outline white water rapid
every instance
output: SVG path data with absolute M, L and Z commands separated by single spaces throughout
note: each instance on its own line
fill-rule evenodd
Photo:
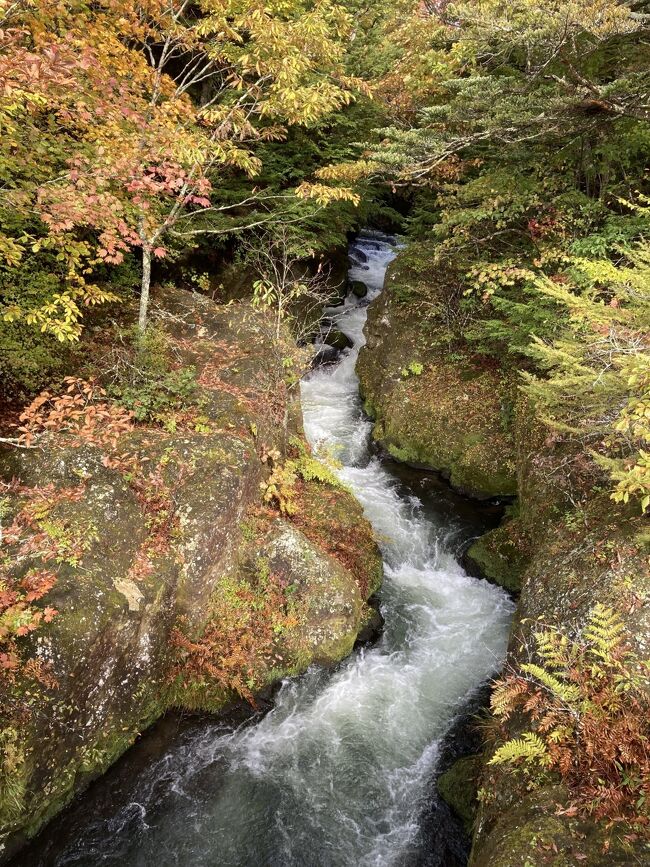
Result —
M 355 367 L 366 317 L 366 304 L 351 295 L 337 311 L 337 326 L 355 342 L 336 367 L 316 369 L 301 386 L 306 435 L 315 449 L 333 449 L 342 463 L 339 475 L 362 504 L 379 540 L 385 561 L 385 580 L 380 599 L 386 628 L 376 646 L 358 650 L 334 672 L 315 670 L 282 685 L 272 710 L 258 721 L 231 731 L 210 721 L 194 728 L 140 774 L 129 798 L 111 817 L 91 822 L 56 861 L 56 865 L 119 865 L 202 867 L 386 867 L 418 863 L 422 819 L 443 738 L 455 715 L 471 692 L 498 668 L 505 651 L 512 606 L 506 595 L 491 584 L 467 576 L 452 554 L 449 526 L 437 526 L 414 495 L 405 496 L 395 476 L 369 449 L 370 424 L 361 411 Z M 384 236 L 366 231 L 356 241 L 352 251 L 362 263 L 351 268 L 350 277 L 367 283 L 371 300 L 382 290 L 385 270 L 396 251 Z

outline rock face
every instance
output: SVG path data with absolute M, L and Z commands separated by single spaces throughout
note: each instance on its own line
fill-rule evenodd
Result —
M 400 291 L 413 277 L 399 256 L 388 268 L 385 292 L 370 307 L 366 328 L 367 344 L 361 351 L 357 368 L 366 411 L 376 421 L 374 436 L 397 460 L 441 471 L 459 491 L 478 497 L 507 496 L 516 493 L 516 470 L 514 444 L 510 424 L 513 397 L 511 384 L 503 381 L 492 369 L 478 367 L 467 357 L 454 358 L 425 339 L 419 327 L 420 314 L 401 298 Z
M 409 255 L 401 254 L 390 266 L 384 294 L 370 306 L 366 346 L 361 353 L 358 369 L 367 412 L 375 419 L 375 438 L 400 460 L 441 470 L 458 489 L 477 496 L 517 495 L 501 526 L 476 541 L 465 555 L 469 569 L 520 595 L 509 648 L 509 664 L 529 662 L 536 624 L 552 625 L 571 635 L 583 627 L 596 603 L 616 608 L 641 658 L 648 658 L 649 609 L 638 601 L 650 592 L 650 572 L 647 561 L 647 533 L 642 516 L 625 507 L 614 505 L 596 467 L 581 453 L 579 445 L 555 435 L 535 420 L 531 407 L 496 367 L 477 366 L 463 349 L 450 354 L 442 350 L 444 321 L 433 314 L 422 332 L 418 282 L 435 280 L 435 276 L 411 267 Z M 530 775 L 511 766 L 490 766 L 493 743 L 483 755 L 462 760 L 439 779 L 441 794 L 474 830 L 470 867 L 536 867 L 547 864 L 592 865 L 646 863 L 647 851 L 635 834 L 613 833 L 601 822 L 564 813 L 571 799 L 557 777 L 533 788 Z M 500 737 L 516 737 L 522 732 L 513 719 Z M 429 281 L 425 298 L 436 297 Z
M 331 365 L 336 363 L 340 354 L 340 350 L 323 342 L 318 350 L 312 361 L 312 367 L 315 368 L 321 366 Z
M 471 835 L 477 811 L 477 782 L 480 772 L 480 756 L 468 756 L 459 759 L 445 772 L 438 778 L 437 787 L 440 795 L 462 821 L 467 832 Z
M 348 654 L 369 616 L 366 601 L 381 581 L 381 560 L 358 504 L 347 492 L 314 482 L 299 482 L 299 513 L 292 521 L 262 505 L 260 487 L 301 431 L 298 399 L 287 390 L 282 357 L 263 318 L 243 303 L 220 308 L 201 296 L 170 290 L 158 297 L 160 317 L 184 365 L 195 365 L 200 387 L 201 421 L 172 432 L 136 426 L 117 440 L 79 444 L 64 435 L 49 438 L 33 450 L 4 450 L 0 456 L 1 477 L 12 482 L 5 526 L 22 519 L 23 536 L 8 552 L 13 573 L 21 576 L 46 565 L 57 581 L 40 603 L 58 611 L 53 620 L 19 642 L 22 657 L 38 659 L 52 674 L 48 683 L 21 679 L 2 693 L 0 735 L 5 752 L 0 767 L 0 863 L 7 858 L 92 779 L 102 773 L 146 727 L 173 705 L 218 710 L 236 697 L 238 678 L 251 693 L 312 663 L 332 664 Z M 196 661 L 206 630 L 216 642 L 215 659 L 229 659 L 232 670 L 218 670 L 212 682 Z M 279 619 L 264 643 L 252 633 L 257 603 Z M 321 501 L 336 500 L 338 517 L 319 511 Z M 344 536 L 353 553 L 343 553 L 337 538 Z M 228 638 L 241 657 L 218 641 Z
M 515 594 L 521 591 L 522 577 L 530 560 L 527 539 L 519 534 L 519 526 L 517 520 L 506 520 L 500 526 L 483 535 L 472 544 L 464 556 L 464 566 L 470 573 L 488 580 Z
M 329 328 L 325 335 L 328 346 L 332 347 L 339 352 L 349 348 L 352 346 L 352 342 L 350 338 L 337 328 Z
M 523 402 L 518 406 L 515 433 L 517 439 L 519 491 L 518 509 L 501 528 L 489 534 L 486 542 L 479 540 L 479 557 L 485 550 L 489 569 L 512 583 L 514 574 L 521 591 L 508 653 L 510 663 L 528 662 L 533 631 L 538 623 L 554 625 L 573 635 L 584 625 L 594 605 L 601 603 L 618 611 L 641 659 L 647 657 L 650 616 L 647 606 L 640 606 L 633 601 L 649 594 L 650 582 L 642 517 L 633 510 L 615 507 L 574 446 L 553 439 L 532 420 L 530 409 Z M 551 777 L 546 785 L 531 790 L 530 780 L 520 771 L 487 765 L 491 752 L 486 752 L 479 786 L 484 795 L 478 809 L 470 867 L 515 867 L 528 861 L 534 867 L 545 864 L 548 843 L 557 849 L 556 863 L 576 866 L 642 863 L 646 856 L 645 845 L 633 835 L 627 842 L 623 833 L 612 834 L 605 823 L 560 813 L 570 803 L 567 791 Z M 509 737 L 521 734 L 514 719 L 507 728 Z

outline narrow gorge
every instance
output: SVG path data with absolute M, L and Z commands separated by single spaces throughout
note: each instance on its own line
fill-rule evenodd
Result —
M 98 822 L 87 816 L 79 833 L 53 859 L 54 864 L 91 864 L 98 856 L 106 863 L 143 865 L 158 861 L 174 864 L 190 853 L 194 864 L 280 863 L 289 865 L 418 863 L 423 856 L 421 824 L 444 737 L 455 715 L 487 677 L 499 669 L 505 649 L 512 606 L 505 593 L 465 574 L 457 560 L 459 545 L 470 530 L 460 519 L 441 520 L 401 484 L 387 463 L 369 451 L 371 425 L 362 412 L 355 369 L 368 307 L 381 291 L 386 266 L 396 253 L 393 245 L 378 233 L 366 233 L 352 246 L 352 256 L 361 254 L 365 264 L 351 268 L 350 279 L 364 280 L 370 292 L 363 303 L 351 292 L 341 306 L 326 311 L 354 344 L 335 365 L 318 368 L 301 383 L 301 398 L 306 436 L 316 453 L 333 454 L 341 464 L 336 475 L 361 504 L 382 549 L 385 575 L 379 598 L 384 623 L 381 638 L 370 647 L 361 647 L 332 673 L 315 668 L 295 681 L 286 681 L 273 701 L 273 709 L 261 719 L 232 730 L 211 721 L 176 739 L 161 757 L 127 784 L 112 814 Z M 441 852 L 427 852 L 426 863 L 459 863 L 441 838 Z M 37 844 L 25 863 L 42 863 Z M 328 589 L 322 588 L 324 603 L 329 601 Z M 62 846 L 55 834 L 50 846 Z
M 650 0 L 293 0 L 0 0 L 0 864 L 15 867 L 93 867 L 100 864 L 173 867 L 630 867 L 650 863 L 650 661 Z

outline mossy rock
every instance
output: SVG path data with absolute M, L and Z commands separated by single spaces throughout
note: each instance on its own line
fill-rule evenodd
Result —
M 494 366 L 480 365 L 466 353 L 458 351 L 453 357 L 422 329 L 420 305 L 410 303 L 409 284 L 417 288 L 422 277 L 401 262 L 403 253 L 389 266 L 384 293 L 370 305 L 365 333 L 367 341 L 360 353 L 357 369 L 366 410 L 376 422 L 374 437 L 395 459 L 417 466 L 440 471 L 457 490 L 475 497 L 486 498 L 514 495 L 517 491 L 517 469 L 512 417 L 517 385 L 512 378 L 503 376 Z
M 319 548 L 294 526 L 278 520 L 273 526 L 270 537 L 257 555 L 264 557 L 273 573 L 283 575 L 296 589 L 294 596 L 299 623 L 294 633 L 286 643 L 291 646 L 292 655 L 302 660 L 302 670 L 314 663 L 328 666 L 337 663 L 351 652 L 361 627 L 364 611 L 363 599 L 353 576 L 330 555 Z
M 342 351 L 352 347 L 352 340 L 340 330 L 335 328 L 328 329 L 326 336 L 326 341 L 328 345 L 339 351 Z
M 520 523 L 515 519 L 509 521 L 485 534 L 474 542 L 465 554 L 465 565 L 468 571 L 492 582 L 515 594 L 521 591 L 523 575 L 530 562 L 530 552 L 528 540 L 520 533 Z
M 362 507 L 348 491 L 311 480 L 301 485 L 299 495 L 299 506 L 293 521 L 309 539 L 336 558 L 354 576 L 363 599 L 367 600 L 380 588 L 383 578 L 383 562 L 371 527 L 364 515 Z
M 37 605 L 56 608 L 58 615 L 18 642 L 25 658 L 36 655 L 51 666 L 57 687 L 18 681 L 10 700 L 34 711 L 26 721 L 2 720 L 0 738 L 12 760 L 0 762 L 0 861 L 29 837 L 126 750 L 141 731 L 184 698 L 173 692 L 171 675 L 176 653 L 173 638 L 176 628 L 193 637 L 203 635 L 224 580 L 252 544 L 290 572 L 292 582 L 298 585 L 299 625 L 284 660 L 265 668 L 264 685 L 301 671 L 312 662 L 335 663 L 350 652 L 366 617 L 365 600 L 381 581 L 381 565 L 369 525 L 351 495 L 342 490 L 306 491 L 309 534 L 282 519 L 274 539 L 246 539 L 243 526 L 250 512 L 260 507 L 260 486 L 270 469 L 258 456 L 264 449 L 285 452 L 289 440 L 302 432 L 298 390 L 287 391 L 282 361 L 289 341 L 285 334 L 280 352 L 271 325 L 248 305 L 235 304 L 222 308 L 203 296 L 168 288 L 155 293 L 155 307 L 173 315 L 164 317 L 180 361 L 197 369 L 204 431 L 188 426 L 173 432 L 143 425 L 123 435 L 118 444 L 75 444 L 64 434 L 54 435 L 34 450 L 0 449 L 0 473 L 7 482 L 15 476 L 24 487 L 10 492 L 10 514 L 16 514 L 37 486 L 56 498 L 45 517 L 66 542 L 80 542 L 80 555 L 48 558 L 46 568 L 56 573 L 56 583 Z M 22 551 L 7 550 L 17 579 L 29 568 L 41 568 L 40 544 Z M 224 689 L 211 688 L 209 707 L 219 711 L 231 698 Z M 165 530 L 153 535 L 159 513 L 170 517 Z M 346 534 L 347 548 L 339 548 L 341 534 Z M 335 517 L 327 512 L 329 497 Z M 56 497 L 70 490 L 75 496 Z
M 650 591 L 650 574 L 647 568 L 647 550 L 643 542 L 645 518 L 625 508 L 613 505 L 606 490 L 577 486 L 574 472 L 570 493 L 580 508 L 558 510 L 558 500 L 567 481 L 561 476 L 568 465 L 564 448 L 557 449 L 555 443 L 523 438 L 520 442 L 520 474 L 526 478 L 525 495 L 519 514 L 492 535 L 493 545 L 486 545 L 489 563 L 504 544 L 504 538 L 528 540 L 528 564 L 525 569 L 510 644 L 509 665 L 530 661 L 530 647 L 534 645 L 533 633 L 550 626 L 574 635 L 581 630 L 597 602 L 616 609 L 626 625 L 627 639 L 639 654 L 647 654 L 647 638 L 650 633 L 650 616 L 647 606 L 630 605 L 628 601 Z M 566 789 L 545 781 L 531 791 L 531 778 L 513 766 L 484 766 L 481 784 L 482 794 L 470 864 L 474 867 L 518 867 L 524 863 L 536 867 L 550 863 L 564 865 L 630 865 L 648 861 L 647 844 L 624 825 L 560 812 L 572 803 Z M 507 737 L 521 736 L 522 717 L 513 717 L 506 723 Z
M 562 787 L 550 785 L 542 789 L 527 793 L 525 786 L 512 809 L 500 814 L 488 835 L 478 834 L 481 844 L 478 848 L 476 835 L 468 867 L 545 867 L 551 863 L 554 867 L 608 867 L 630 867 L 635 864 L 647 863 L 647 851 L 642 841 L 635 835 L 627 842 L 622 828 L 608 828 L 606 822 L 597 823 L 593 820 L 561 815 L 560 810 L 567 805 L 567 793 Z M 504 784 L 508 784 L 509 776 L 505 775 Z
M 463 380 L 459 369 L 441 360 L 432 362 L 421 375 L 405 378 L 398 374 L 390 381 L 378 380 L 370 369 L 377 361 L 377 352 L 363 350 L 365 354 L 359 372 L 366 407 L 377 421 L 374 431 L 375 439 L 383 445 L 395 459 L 417 466 L 440 471 L 447 477 L 454 488 L 469 495 L 484 498 L 515 495 L 517 491 L 516 466 L 512 434 L 502 426 L 501 384 L 492 374 L 482 373 L 469 380 Z
M 477 795 L 478 781 L 481 770 L 481 756 L 469 756 L 457 760 L 451 767 L 437 779 L 437 788 L 441 797 L 452 809 L 462 821 L 467 833 L 471 835 L 478 808 Z
M 368 289 L 367 285 L 363 282 L 358 280 L 350 281 L 349 288 L 353 295 L 360 299 L 366 297 L 368 293 Z

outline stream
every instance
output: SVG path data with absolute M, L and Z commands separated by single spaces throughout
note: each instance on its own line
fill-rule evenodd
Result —
M 312 668 L 304 676 L 283 683 L 269 712 L 239 726 L 203 717 L 164 735 L 157 748 L 146 746 L 95 786 L 95 808 L 73 811 L 63 821 L 57 841 L 36 841 L 20 864 L 86 867 L 92 865 L 208 867 L 380 867 L 451 863 L 433 855 L 431 838 L 424 831 L 427 805 L 445 737 L 456 715 L 479 686 L 498 669 L 505 652 L 513 606 L 504 591 L 467 575 L 457 561 L 458 550 L 490 520 L 430 476 L 401 469 L 374 453 L 370 445 L 371 424 L 361 410 L 355 366 L 363 335 L 367 303 L 382 290 L 386 267 L 396 253 L 392 238 L 366 231 L 353 243 L 350 277 L 369 286 L 368 300 L 349 295 L 343 306 L 328 312 L 354 344 L 335 366 L 317 368 L 301 386 L 305 432 L 314 449 L 332 451 L 341 463 L 338 475 L 357 497 L 374 529 L 385 561 L 385 581 L 379 597 L 386 627 L 375 645 L 358 649 L 333 672 Z

